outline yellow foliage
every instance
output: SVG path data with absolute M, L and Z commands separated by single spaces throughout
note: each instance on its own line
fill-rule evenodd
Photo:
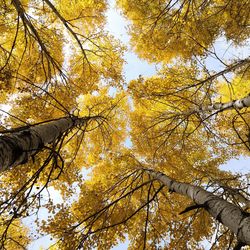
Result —
M 118 5 L 123 10 L 123 14 L 131 21 L 130 29 L 131 43 L 136 52 L 143 58 L 151 62 L 167 62 L 176 57 L 181 57 L 185 59 L 189 59 L 195 55 L 204 55 L 211 47 L 213 43 L 219 36 L 224 35 L 236 44 L 239 44 L 246 40 L 249 35 L 249 18 L 248 11 L 250 7 L 249 1 L 224 1 L 220 0 L 203 2 L 203 0 L 195 1 L 186 1 L 182 0 L 174 1 L 168 1 L 162 0 L 158 1 L 130 0 L 119 0 Z
M 228 102 L 233 100 L 237 100 L 245 97 L 250 94 L 250 80 L 245 78 L 246 77 L 235 76 L 230 83 L 220 82 L 218 87 L 218 91 L 220 95 L 221 96 L 219 98 L 221 102 Z
M 3 241 L 1 241 L 1 248 L 6 249 L 11 249 L 20 250 L 25 249 L 30 242 L 30 239 L 28 235 L 28 228 L 23 225 L 20 221 L 21 220 L 16 219 L 10 226 L 7 232 L 6 239 L 3 239 Z M 8 220 L 5 221 L 6 217 L 5 219 L 1 218 L 2 221 L 0 225 L 0 234 L 2 235 L 6 228 L 3 222 L 8 223 Z

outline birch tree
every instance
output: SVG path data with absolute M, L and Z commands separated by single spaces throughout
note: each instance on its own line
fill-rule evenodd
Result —
M 23 127 L 15 129 L 14 128 L 14 132 L 8 131 L 4 131 L 9 135 L 4 135 L 0 137 L 0 167 L 0 171 L 2 172 L 18 165 L 26 163 L 30 157 L 34 156 L 46 146 L 50 144 L 55 145 L 57 141 L 61 139 L 64 135 L 68 133 L 75 128 L 87 127 L 88 122 L 95 119 L 102 119 L 102 117 L 89 117 L 79 118 L 72 116 L 46 122 L 40 124 L 36 124 L 29 127 Z
M 201 249 L 202 241 L 211 239 L 214 233 L 221 239 L 212 243 L 216 248 L 234 247 L 238 249 L 245 245 L 249 245 L 249 213 L 243 210 L 239 204 L 235 203 L 232 198 L 212 189 L 213 185 L 209 187 L 210 191 L 204 190 L 205 178 L 209 176 L 210 167 L 206 166 L 208 172 L 201 175 L 200 183 L 201 187 L 176 180 L 157 170 L 166 166 L 157 165 L 153 169 L 145 168 L 144 164 L 138 162 L 133 155 L 112 155 L 111 160 L 104 160 L 94 171 L 92 180 L 87 182 L 79 198 L 72 207 L 68 207 L 64 211 L 60 211 L 48 226 L 44 226 L 45 231 L 53 234 L 58 240 L 59 247 L 66 250 L 73 246 L 75 249 L 90 248 L 95 246 L 112 248 L 119 240 L 129 239 L 130 247 L 144 249 L 163 246 L 172 249 L 179 247 L 184 248 Z M 221 172 L 220 177 L 224 176 L 224 181 L 233 186 L 237 183 L 231 176 Z M 101 169 L 114 168 L 119 165 L 119 173 L 102 173 Z M 232 242 L 227 242 L 230 232 L 236 236 Z M 199 184 L 199 177 L 192 174 L 187 179 L 194 181 L 193 176 Z M 94 200 L 86 201 L 86 197 L 92 197 L 90 193 L 94 194 Z M 63 220 L 65 224 L 54 230 L 54 225 L 60 225 Z M 164 168 L 170 173 L 169 168 Z M 183 180 L 183 175 L 178 177 Z
M 187 208 L 183 213 L 191 209 L 200 207 L 206 209 L 210 214 L 212 216 L 224 225 L 226 226 L 236 235 L 239 242 L 238 245 L 242 245 L 242 246 L 250 244 L 250 215 L 243 212 L 240 208 L 225 201 L 198 187 L 189 184 L 183 183 L 178 182 L 170 178 L 162 173 L 150 170 L 145 170 L 155 179 L 160 181 L 164 185 L 168 187 L 170 191 L 185 195 L 192 199 L 197 205 Z
M 134 97 L 136 110 L 135 115 L 131 116 L 135 124 L 141 124 L 137 128 L 142 131 L 149 141 L 156 137 L 159 142 L 157 145 L 166 146 L 169 137 L 180 134 L 179 141 L 179 147 L 185 141 L 194 140 L 197 134 L 202 134 L 206 138 L 229 145 L 242 144 L 249 151 L 248 139 L 249 123 L 248 124 L 249 110 L 249 93 L 247 72 L 249 63 L 248 59 L 244 59 L 239 62 L 233 63 L 221 71 L 210 73 L 209 71 L 201 69 L 196 63 L 184 64 L 179 63 L 171 66 L 165 66 L 157 75 L 150 78 L 144 78 L 143 81 L 137 79 L 130 82 L 130 90 Z M 233 78 L 227 81 L 228 74 L 232 74 Z M 135 116 L 140 115 L 141 119 Z

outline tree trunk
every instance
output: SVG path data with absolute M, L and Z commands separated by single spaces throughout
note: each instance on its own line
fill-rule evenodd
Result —
M 242 244 L 250 245 L 250 214 L 244 212 L 237 206 L 226 201 L 199 187 L 189 184 L 176 181 L 172 179 L 164 174 L 160 172 L 146 169 L 146 173 L 147 172 L 155 179 L 159 181 L 166 186 L 172 191 L 189 197 L 198 205 L 199 205 L 208 211 L 209 214 L 221 223 L 230 229 L 236 236 L 239 242 L 244 243 Z
M 86 124 L 89 120 L 95 117 L 76 118 L 78 117 L 65 117 L 62 118 L 34 125 L 29 126 L 24 128 L 18 128 L 14 130 L 15 132 L 11 132 L 6 135 L 0 136 L 0 172 L 10 169 L 10 168 L 27 162 L 28 158 L 33 155 L 40 151 L 46 144 L 54 143 L 64 133 L 77 126 L 82 126 Z
M 250 107 L 250 95 L 249 95 L 243 98 L 238 100 L 234 100 L 229 102 L 223 103 L 216 103 L 211 105 L 205 106 L 200 106 L 199 108 L 195 108 L 188 113 L 198 113 L 204 111 L 222 111 L 230 109 L 241 109 L 245 107 Z

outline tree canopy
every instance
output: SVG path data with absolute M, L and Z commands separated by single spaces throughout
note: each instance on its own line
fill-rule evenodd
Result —
M 29 245 L 43 238 L 51 240 L 50 249 L 110 249 L 125 241 L 130 249 L 242 249 L 250 249 L 250 219 L 249 168 L 243 173 L 221 169 L 222 165 L 233 159 L 250 156 L 250 59 L 249 55 L 250 1 L 216 0 L 161 0 L 157 1 L 135 0 L 116 0 L 116 8 L 127 21 L 129 44 L 111 34 L 107 27 L 107 11 L 113 8 L 112 1 L 98 0 L 55 1 L 45 0 L 0 0 L 0 160 L 1 181 L 0 186 L 0 249 L 27 249 Z M 138 62 L 138 77 L 127 83 L 124 70 L 125 54 L 131 51 L 147 62 L 156 65 L 156 73 L 146 77 L 140 74 Z

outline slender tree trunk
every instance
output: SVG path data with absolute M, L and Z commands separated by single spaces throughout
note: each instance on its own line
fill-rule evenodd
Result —
M 250 214 L 244 212 L 237 206 L 226 201 L 199 187 L 189 184 L 176 181 L 172 179 L 164 174 L 160 172 L 146 169 L 145 171 L 149 173 L 151 177 L 159 181 L 166 186 L 172 191 L 189 197 L 199 206 L 197 207 L 202 207 L 207 210 L 210 215 L 227 227 L 235 234 L 239 242 L 243 244 L 250 245 Z
M 33 155 L 40 151 L 45 145 L 56 142 L 57 138 L 58 140 L 62 134 L 77 126 L 82 126 L 86 124 L 89 120 L 95 117 L 76 118 L 78 117 L 65 117 L 59 119 L 42 123 L 25 128 L 15 129 L 16 132 L 12 132 L 5 135 L 0 136 L 0 172 L 2 172 L 20 164 L 27 162 L 28 158 Z
M 205 111 L 222 111 L 232 109 L 241 109 L 245 107 L 250 107 L 250 95 L 247 96 L 241 99 L 235 100 L 229 102 L 223 103 L 215 103 L 211 105 L 205 106 L 200 106 L 199 108 L 195 108 L 188 113 L 197 113 Z

